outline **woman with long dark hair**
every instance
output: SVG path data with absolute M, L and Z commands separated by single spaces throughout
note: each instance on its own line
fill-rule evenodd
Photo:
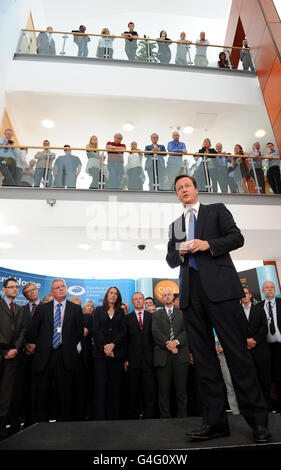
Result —
M 115 420 L 120 419 L 120 395 L 121 375 L 123 363 L 125 359 L 126 330 L 125 315 L 121 307 L 122 299 L 120 291 L 117 287 L 112 286 L 107 291 L 103 300 L 103 305 L 96 308 L 93 318 L 93 340 L 94 376 L 94 419 L 101 420 Z

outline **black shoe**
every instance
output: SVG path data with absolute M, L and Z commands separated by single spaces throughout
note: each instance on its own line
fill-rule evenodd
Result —
M 270 441 L 271 435 L 267 428 L 261 425 L 258 425 L 253 431 L 253 433 L 254 441 L 258 443 L 265 443 Z
M 223 437 L 229 436 L 230 434 L 229 428 L 227 427 L 224 428 L 207 425 L 203 425 L 199 430 L 195 431 L 187 432 L 185 435 L 185 437 L 197 440 L 206 440 L 214 438 Z

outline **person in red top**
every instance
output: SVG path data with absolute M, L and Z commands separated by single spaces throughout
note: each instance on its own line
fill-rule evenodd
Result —
M 124 172 L 124 163 L 123 152 L 117 152 L 117 150 L 122 150 L 126 149 L 126 145 L 121 143 L 123 138 L 123 136 L 119 132 L 114 135 L 114 142 L 107 142 L 106 147 L 108 151 L 108 160 L 109 182 L 109 189 L 121 189 L 121 183 Z M 109 151 L 114 150 L 114 153 Z

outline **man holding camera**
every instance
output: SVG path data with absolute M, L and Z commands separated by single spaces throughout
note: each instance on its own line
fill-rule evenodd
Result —
M 16 169 L 16 161 L 19 157 L 19 151 L 17 148 L 5 147 L 1 147 L 2 146 L 10 146 L 14 145 L 13 137 L 13 133 L 12 129 L 7 128 L 4 133 L 4 138 L 0 138 L 0 166 L 0 171 L 3 175 L 4 179 L 2 184 L 8 186 L 14 186 L 15 184 L 14 178 Z

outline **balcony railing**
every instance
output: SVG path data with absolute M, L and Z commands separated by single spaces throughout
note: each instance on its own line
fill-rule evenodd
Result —
M 273 194 L 267 182 L 267 168 L 276 165 L 280 170 L 280 156 L 272 156 L 268 155 L 260 156 L 246 154 L 240 155 L 205 153 L 162 152 L 137 150 L 68 147 L 66 151 L 65 147 L 56 147 L 0 145 L 0 182 L 4 187 L 15 186 L 41 188 L 70 188 L 98 190 L 173 191 L 174 178 L 181 173 L 195 177 L 199 192 L 224 193 L 236 193 Z
M 235 49 L 243 52 L 238 68 L 242 70 L 256 71 L 250 55 L 250 48 L 237 47 L 194 42 L 187 40 L 177 40 L 143 37 L 127 37 L 120 35 L 85 33 L 74 31 L 69 32 L 61 31 L 52 31 L 50 35 L 48 30 L 38 30 L 22 29 L 17 48 L 17 54 L 27 54 L 52 57 L 57 56 L 66 57 L 95 58 L 100 61 L 109 60 L 127 61 L 136 63 L 173 64 L 185 67 L 195 66 L 200 67 L 214 67 L 226 70 L 234 69 L 231 60 L 231 51 Z

